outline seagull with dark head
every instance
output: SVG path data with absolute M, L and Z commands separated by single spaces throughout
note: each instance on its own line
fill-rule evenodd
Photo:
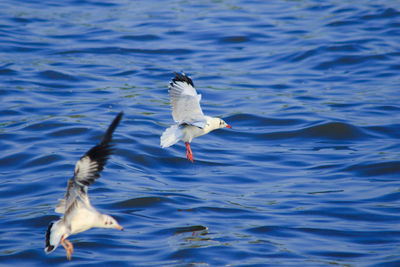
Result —
M 191 150 L 190 144 L 193 139 L 199 136 L 204 135 L 216 129 L 225 128 L 232 128 L 225 121 L 219 118 L 204 115 L 200 106 L 201 95 L 197 93 L 192 80 L 184 74 L 175 73 L 175 76 L 170 83 L 169 89 L 170 103 L 171 101 L 173 119 L 175 120 L 176 124 L 166 129 L 163 133 L 160 140 L 161 147 L 165 148 L 173 145 L 180 140 L 184 141 L 187 149 L 186 157 L 193 163 L 193 154 Z
M 46 239 L 45 252 L 49 253 L 55 250 L 60 243 L 66 249 L 67 257 L 70 261 L 73 251 L 73 246 L 71 242 L 66 239 L 71 235 L 79 233 L 95 227 L 102 228 L 111 228 L 120 230 L 124 230 L 115 219 L 109 215 L 103 214 L 98 211 L 91 205 L 88 194 L 88 187 L 100 177 L 100 173 L 104 167 L 113 150 L 111 142 L 113 133 L 122 118 L 123 113 L 121 112 L 116 117 L 111 124 L 99 144 L 90 149 L 76 164 L 75 168 L 74 175 L 68 182 L 67 192 L 64 199 L 59 199 L 59 203 L 56 207 L 55 212 L 59 213 L 64 215 L 57 221 L 49 224 L 46 234 Z

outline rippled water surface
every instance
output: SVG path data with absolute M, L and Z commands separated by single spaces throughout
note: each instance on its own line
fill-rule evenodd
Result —
M 27 266 L 73 265 L 80 266 L 288 266 L 400 266 L 400 261 L 400 75 L 400 6 L 398 1 L 256 1 L 232 0 L 210 1 L 16 1 L 0 1 L 0 265 Z M 58 199 L 62 197 L 76 161 L 99 140 L 114 116 L 123 109 L 125 115 L 114 135 L 116 150 L 99 179 L 89 190 L 92 205 L 117 218 L 126 231 L 95 229 L 69 237 L 75 248 L 72 261 L 68 262 L 61 246 L 48 256 L 43 251 L 46 226 L 59 215 L 53 211 Z M 159 138 L 164 129 L 173 123 L 166 89 L 174 71 L 183 71 L 191 76 L 202 98 L 204 114 L 223 117 L 234 128 L 215 131 L 193 141 L 194 164 L 188 162 L 183 142 L 163 150 L 159 145 Z

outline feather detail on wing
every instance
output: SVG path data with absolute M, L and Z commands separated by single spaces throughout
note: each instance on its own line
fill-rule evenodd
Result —
M 72 206 L 78 196 L 80 197 L 83 202 L 89 204 L 89 199 L 87 196 L 87 187 L 93 183 L 96 179 L 100 177 L 100 172 L 103 170 L 106 163 L 113 151 L 111 142 L 112 140 L 112 135 L 119 123 L 124 113 L 120 112 L 111 124 L 99 144 L 90 149 L 76 164 L 75 168 L 74 177 L 69 180 L 66 194 L 64 200 L 59 200 L 59 203 L 56 207 L 55 211 L 59 213 L 66 213 Z
M 182 74 L 175 73 L 175 77 L 170 84 L 169 89 L 170 100 L 172 108 L 172 115 L 175 121 L 181 124 L 186 124 L 195 125 L 201 128 L 205 127 L 206 121 L 204 115 L 200 106 L 201 95 L 197 93 L 192 81 L 189 77 L 182 73 Z
M 113 151 L 111 142 L 112 140 L 112 135 L 115 129 L 118 125 L 123 114 L 121 111 L 113 121 L 104 135 L 100 144 L 95 146 L 88 151 L 77 163 L 75 167 L 75 171 L 74 176 L 75 182 L 83 186 L 88 186 L 92 184 L 96 179 L 100 177 L 100 172 L 103 170 L 106 163 Z

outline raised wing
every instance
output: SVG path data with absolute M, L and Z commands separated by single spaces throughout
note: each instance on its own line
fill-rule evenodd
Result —
M 123 113 L 121 111 L 113 121 L 104 135 L 100 144 L 92 148 L 77 162 L 75 169 L 74 178 L 76 183 L 83 186 L 88 186 L 92 184 L 96 179 L 100 177 L 100 173 L 103 169 L 108 159 L 113 151 L 111 142 L 112 140 L 112 135 L 115 129 L 118 125 L 122 117 Z
M 206 121 L 204 115 L 200 106 L 201 95 L 197 93 L 192 81 L 189 77 L 182 73 L 182 74 L 175 73 L 175 76 L 170 83 L 169 89 L 170 100 L 172 108 L 172 115 L 174 120 L 180 124 L 187 124 L 194 125 L 201 128 L 205 127 Z
M 100 172 L 103 170 L 106 163 L 113 151 L 111 142 L 112 140 L 112 135 L 119 123 L 123 114 L 121 111 L 116 117 L 111 124 L 99 144 L 90 149 L 76 164 L 75 168 L 74 177 L 69 180 L 66 194 L 65 195 L 65 200 L 60 200 L 55 211 L 59 213 L 65 213 L 75 201 L 78 195 L 83 201 L 89 203 L 87 196 L 87 187 L 93 183 L 96 179 L 100 177 Z

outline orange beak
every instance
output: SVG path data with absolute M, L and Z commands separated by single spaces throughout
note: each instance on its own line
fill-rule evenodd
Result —
M 226 126 L 226 127 L 231 129 L 233 128 L 229 125 Z

